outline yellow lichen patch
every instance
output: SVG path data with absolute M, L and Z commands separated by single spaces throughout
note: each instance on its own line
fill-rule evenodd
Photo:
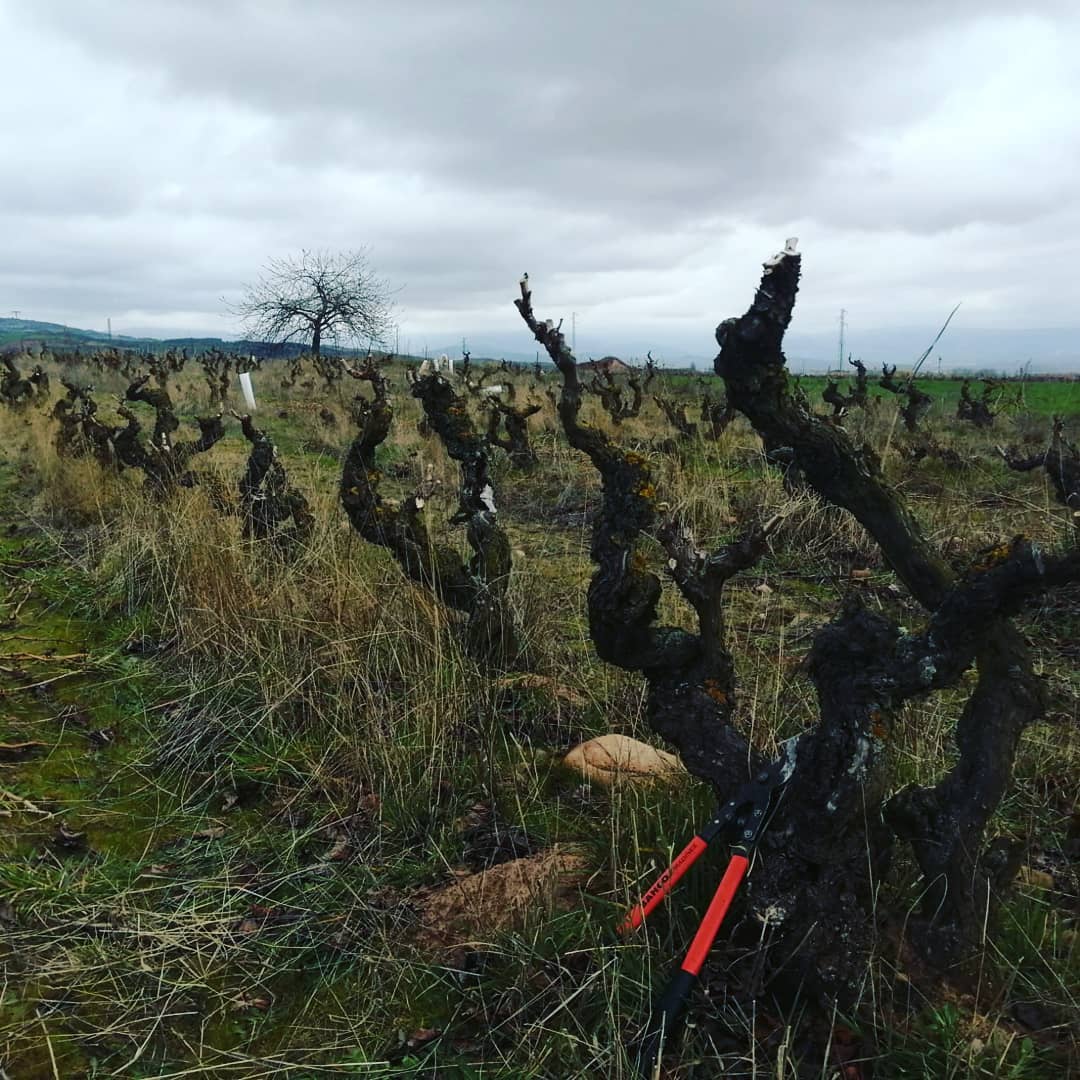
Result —
M 650 483 L 645 483 L 638 489 L 637 494 L 646 499 L 653 499 L 656 493 L 654 485 Z
M 705 692 L 715 701 L 719 704 L 724 705 L 728 704 L 729 700 L 728 695 L 722 687 L 718 680 L 709 678 L 704 681 Z
M 1009 559 L 1013 552 L 1015 545 L 1024 539 L 1023 535 L 997 545 L 984 554 L 980 560 L 972 568 L 977 572 L 984 572 L 1002 564 Z
M 878 710 L 874 710 L 870 713 L 871 727 L 872 734 L 877 738 L 883 740 L 887 738 L 889 733 L 889 728 L 882 713 Z

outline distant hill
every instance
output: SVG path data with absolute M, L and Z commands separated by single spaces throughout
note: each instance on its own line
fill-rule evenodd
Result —
M 937 371 L 940 356 L 944 373 L 982 370 L 1014 374 L 1024 367 L 1033 373 L 1080 372 L 1080 329 L 1048 328 L 1030 330 L 951 327 L 926 364 L 927 375 Z M 244 352 L 266 357 L 290 357 L 306 351 L 302 344 L 278 345 L 214 337 L 161 339 L 115 335 L 33 320 L 0 318 L 0 349 L 24 343 L 35 346 L 43 341 L 51 347 L 94 349 L 110 346 L 151 351 L 186 348 L 194 352 L 215 348 L 228 352 Z M 876 329 L 853 335 L 851 353 L 860 357 L 875 371 L 882 362 L 907 366 L 923 352 L 936 327 L 917 329 Z M 784 340 L 791 372 L 821 372 L 837 365 L 837 346 L 834 335 L 801 333 L 794 329 Z M 521 335 L 494 336 L 469 342 L 474 363 L 483 364 L 503 358 L 514 364 L 550 363 L 543 352 Z M 715 352 L 673 339 L 667 350 L 652 342 L 653 354 L 663 368 L 710 371 Z M 643 364 L 648 340 L 643 334 L 639 340 L 607 341 L 602 350 L 579 349 L 578 358 L 584 361 L 611 353 L 626 361 Z M 455 344 L 427 349 L 427 356 L 449 355 L 459 362 L 461 354 L 460 337 Z M 356 351 L 323 346 L 328 355 L 356 355 Z
M 230 353 L 236 352 L 275 357 L 290 357 L 305 351 L 305 346 L 297 343 L 274 345 L 246 340 L 227 340 L 215 337 L 194 337 L 162 339 L 116 335 L 70 327 L 61 324 L 13 318 L 0 318 L 0 348 L 16 345 L 39 346 L 42 342 L 52 349 L 99 349 L 111 346 L 120 349 L 159 352 L 171 349 L 186 349 L 197 352 L 215 348 Z M 323 352 L 332 355 L 352 355 L 356 350 L 343 350 L 324 345 Z
M 0 345 L 17 345 L 23 343 L 34 344 L 44 341 L 50 345 L 57 346 L 74 347 L 78 345 L 91 345 L 95 347 L 110 344 L 110 339 L 108 334 L 71 328 L 60 324 L 13 318 L 0 318 Z M 116 337 L 113 343 L 123 347 L 137 347 L 136 343 L 141 343 L 144 339 Z

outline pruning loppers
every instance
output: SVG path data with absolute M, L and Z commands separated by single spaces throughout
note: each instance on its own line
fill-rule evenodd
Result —
M 620 934 L 627 935 L 641 926 L 712 842 L 724 834 L 731 837 L 731 857 L 722 879 L 693 939 L 682 965 L 654 1006 L 653 1014 L 641 1046 L 638 1061 L 642 1076 L 655 1080 L 664 1043 L 674 1029 L 737 891 L 749 867 L 750 856 L 763 830 L 776 797 L 795 770 L 797 743 L 790 741 L 786 752 L 777 761 L 761 770 L 734 795 L 676 857 L 628 914 L 618 928 Z

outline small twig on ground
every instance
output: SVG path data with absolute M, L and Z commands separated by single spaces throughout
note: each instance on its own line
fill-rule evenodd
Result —
M 28 661 L 45 662 L 73 661 L 87 659 L 90 655 L 87 653 L 80 653 L 60 655 L 44 655 L 29 653 L 12 653 L 4 655 L 4 659 L 16 662 L 24 662 Z
M 85 674 L 84 670 L 73 670 L 64 672 L 47 679 L 34 683 L 11 688 L 11 689 L 0 691 L 0 697 L 8 696 L 40 688 L 53 683 L 72 676 Z

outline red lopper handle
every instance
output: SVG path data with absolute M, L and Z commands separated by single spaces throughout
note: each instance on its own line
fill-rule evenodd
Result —
M 734 854 L 679 971 L 675 974 L 655 1006 L 645 1038 L 642 1042 L 638 1056 L 639 1074 L 647 1080 L 655 1080 L 665 1041 L 673 1036 L 705 960 L 747 869 L 749 862 L 745 856 Z
M 647 917 L 655 909 L 707 847 L 707 842 L 698 834 L 690 842 L 676 857 L 670 865 L 629 912 L 618 928 L 618 932 L 623 935 L 629 934 L 639 928 Z
M 700 973 L 703 964 L 749 865 L 748 857 L 736 854 L 732 856 L 721 882 L 694 937 L 682 966 L 682 970 L 696 976 Z

